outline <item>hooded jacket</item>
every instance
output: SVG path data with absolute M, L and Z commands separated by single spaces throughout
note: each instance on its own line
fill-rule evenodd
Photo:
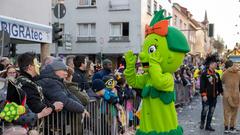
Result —
M 239 67 L 238 69 L 237 65 L 233 65 L 233 66 L 227 69 L 223 74 L 222 79 L 224 95 L 223 98 L 228 102 L 231 107 L 238 107 L 240 102 L 240 97 L 239 93 L 240 94 L 239 90 L 240 80 L 240 76 Z
M 60 78 L 56 75 L 55 74 L 53 68 L 49 65 L 44 69 L 43 69 L 39 78 L 38 83 L 40 85 L 43 87 L 43 93 L 46 98 L 51 102 L 60 101 L 64 104 L 64 109 L 68 111 L 73 112 L 81 113 L 84 111 L 84 107 L 81 103 L 77 98 L 76 96 L 72 95 L 65 85 L 64 84 L 63 79 Z

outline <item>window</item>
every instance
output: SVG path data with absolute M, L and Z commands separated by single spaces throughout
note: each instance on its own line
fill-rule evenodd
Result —
M 171 13 L 169 11 L 168 16 L 171 16 Z
M 147 14 L 148 12 L 151 16 L 151 0 L 147 0 Z
M 157 11 L 157 3 L 158 2 L 154 1 L 154 11 Z
M 182 19 L 180 19 L 179 27 L 181 30 L 182 26 Z
M 78 24 L 79 32 L 78 37 L 77 35 L 77 40 L 80 41 L 96 41 L 96 24 L 94 23 L 80 23 L 82 24 Z
M 117 41 L 122 41 L 120 42 L 129 41 L 129 24 L 128 22 L 124 22 L 122 23 L 111 23 L 110 26 L 111 24 L 110 29 L 110 41 L 116 42 Z
M 172 25 L 171 22 L 172 19 L 169 19 L 169 24 Z M 168 13 L 168 16 L 171 16 L 171 13 Z
M 162 8 L 162 5 L 159 5 L 159 10 L 163 9 Z
M 111 36 L 121 36 L 122 34 L 121 27 L 121 23 L 119 23 L 113 24 L 115 23 L 111 24 Z
M 176 25 L 177 27 L 177 15 L 174 15 L 174 23 L 173 21 L 175 27 Z
M 79 0 L 79 6 L 96 6 L 96 0 Z
M 165 8 L 164 10 L 164 16 L 166 17 L 167 16 L 167 12 Z

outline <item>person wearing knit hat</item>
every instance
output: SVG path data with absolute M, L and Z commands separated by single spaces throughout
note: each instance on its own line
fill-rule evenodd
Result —
M 105 87 L 105 86 L 104 82 L 100 79 L 97 79 L 93 81 L 92 84 L 92 89 L 94 92 L 98 92 L 104 89 Z
M 112 64 L 112 61 L 108 59 L 104 59 L 103 62 L 103 68 L 107 69 L 111 68 Z
M 54 71 L 62 70 L 67 71 L 67 67 L 62 61 L 56 60 L 52 60 L 54 61 L 50 64 L 48 65 L 51 66 Z
M 58 60 L 54 60 L 52 63 L 47 65 L 42 71 L 38 79 L 38 84 L 41 85 L 44 96 L 51 102 L 55 102 L 59 101 L 63 103 L 64 107 L 65 110 L 70 112 L 83 113 L 87 113 L 86 109 L 85 108 L 79 99 L 70 92 L 64 83 L 64 79 L 66 79 L 68 74 L 67 73 L 67 67 L 63 62 Z

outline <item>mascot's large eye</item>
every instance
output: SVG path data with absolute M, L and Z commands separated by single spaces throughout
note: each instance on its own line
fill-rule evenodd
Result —
M 156 51 L 156 47 L 157 46 L 153 45 L 149 47 L 148 52 L 148 53 L 152 53 Z

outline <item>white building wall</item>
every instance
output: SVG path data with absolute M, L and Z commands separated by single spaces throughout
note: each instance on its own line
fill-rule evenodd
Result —
M 60 23 L 64 23 L 65 27 L 64 28 L 66 34 L 71 34 L 72 38 L 72 50 L 66 50 L 62 46 L 59 51 L 61 53 L 65 53 L 70 54 L 68 53 L 79 54 L 92 54 L 99 53 L 102 49 L 102 53 L 113 54 L 123 53 L 130 49 L 131 49 L 136 53 L 139 49 L 139 44 L 141 44 L 139 37 L 141 27 L 140 14 L 140 2 L 137 0 L 129 0 L 129 10 L 123 11 L 110 11 L 109 4 L 109 0 L 97 0 L 96 8 L 77 8 L 77 4 L 76 1 L 65 1 L 65 5 L 67 9 L 66 17 L 60 19 Z M 109 42 L 110 30 L 110 22 L 129 22 L 129 42 Z M 77 43 L 78 26 L 77 23 L 96 23 L 96 43 Z M 57 21 L 55 17 L 54 21 Z
M 52 19 L 51 12 L 51 0 L 23 0 L 25 1 L 19 0 L 1 0 L 0 3 L 0 15 L 10 17 L 28 21 L 49 26 L 51 26 Z M 40 51 L 40 44 L 38 43 L 34 44 L 18 44 L 17 47 L 17 53 L 23 53 L 27 51 L 33 51 L 39 53 Z
M 64 4 L 66 7 L 66 16 L 59 20 L 59 22 L 64 24 L 64 30 L 66 34 L 70 34 L 72 38 L 72 50 L 66 50 L 65 46 L 59 48 L 59 54 L 95 54 L 101 52 L 108 54 L 121 54 L 131 49 L 137 54 L 141 49 L 145 35 L 144 34 L 146 24 L 149 24 L 153 16 L 153 8 L 154 0 L 151 0 L 152 15 L 147 14 L 147 0 L 129 0 L 129 10 L 123 11 L 110 11 L 109 4 L 109 0 L 96 0 L 96 7 L 90 8 L 78 8 L 77 4 L 79 0 L 65 0 Z M 129 42 L 109 42 L 110 28 L 110 22 L 129 22 Z M 77 42 L 78 27 L 77 23 L 96 23 L 96 42 L 81 43 Z M 160 5 L 167 10 L 167 16 L 169 12 L 172 16 L 172 4 L 165 0 L 164 1 L 160 0 L 155 0 L 157 3 L 157 8 L 159 11 L 159 5 Z M 28 46 L 24 46 L 24 50 L 35 50 L 39 53 L 40 47 L 36 47 L 31 45 L 26 45 Z M 55 49 L 54 45 L 50 45 L 51 53 L 55 53 Z M 52 15 L 53 17 L 52 22 L 57 22 L 58 20 Z M 18 50 L 22 50 L 21 48 L 18 47 Z
M 51 0 L 1 0 L 0 3 L 0 15 L 6 16 L 28 21 L 46 25 L 51 25 Z

